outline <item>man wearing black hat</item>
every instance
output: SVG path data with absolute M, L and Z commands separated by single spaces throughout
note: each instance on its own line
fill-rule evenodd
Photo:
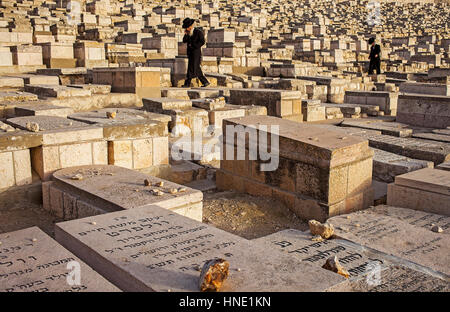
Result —
M 375 38 L 371 37 L 368 42 L 371 45 L 369 59 L 370 59 L 369 68 L 369 75 L 373 74 L 372 73 L 375 68 L 377 74 L 380 74 L 380 65 L 381 61 L 380 60 L 380 56 L 381 50 L 379 45 L 375 43 Z
M 205 44 L 205 40 L 203 32 L 198 28 L 194 28 L 193 23 L 194 25 L 195 20 L 189 18 L 183 19 L 183 24 L 182 26 L 185 30 L 185 34 L 183 38 L 183 43 L 187 43 L 188 67 L 186 79 L 183 87 L 190 87 L 191 79 L 195 78 L 199 78 L 202 84 L 202 87 L 206 87 L 210 84 L 204 75 L 202 71 L 200 66 L 202 57 L 201 52 L 201 47 Z

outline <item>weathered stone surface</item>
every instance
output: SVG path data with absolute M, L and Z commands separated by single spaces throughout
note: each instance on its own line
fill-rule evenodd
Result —
M 436 233 L 390 216 L 374 214 L 366 210 L 352 213 L 346 216 L 338 216 L 330 218 L 328 221 L 334 225 L 336 230 L 335 232 L 337 237 L 343 238 L 373 249 L 402 258 L 415 263 L 431 268 L 431 269 L 448 275 L 450 271 L 450 264 L 449 240 L 448 236 L 442 233 Z
M 379 149 L 373 148 L 374 153 L 373 164 L 373 178 L 379 181 L 390 183 L 394 182 L 395 177 L 406 173 L 424 168 L 433 168 L 434 164 L 432 163 L 434 162 L 415 159 L 410 158 L 392 153 L 387 152 Z
M 376 214 L 385 215 L 396 218 L 415 226 L 424 228 L 428 230 L 431 230 L 433 226 L 437 225 L 443 229 L 443 234 L 450 234 L 450 217 L 443 215 L 420 211 L 407 208 L 394 207 L 386 205 L 381 205 L 374 207 L 367 210 L 368 212 Z
M 325 223 L 323 224 L 315 220 L 309 220 L 308 224 L 309 224 L 310 231 L 312 235 L 320 235 L 322 238 L 327 239 L 332 237 L 334 233 L 334 228 L 332 224 Z
M 418 266 L 405 260 L 382 253 L 371 248 L 367 248 L 347 240 L 337 239 L 314 241 L 312 234 L 290 229 L 277 232 L 273 234 L 253 240 L 256 243 L 261 244 L 272 250 L 277 250 L 281 253 L 292 256 L 300 261 L 300 263 L 306 262 L 321 268 L 329 257 L 336 256 L 349 273 L 348 283 L 340 284 L 327 291 L 409 291 L 416 289 L 420 289 L 432 291 L 447 291 L 449 284 L 444 274 L 430 274 L 429 268 Z M 378 268 L 380 272 L 380 280 L 376 281 Z
M 345 277 L 307 264 L 299 264 L 293 257 L 267 252 L 267 248 L 256 245 L 249 241 L 158 207 L 141 207 L 133 209 L 106 214 L 81 220 L 75 220 L 57 224 L 55 230 L 56 239 L 65 247 L 76 252 L 78 256 L 121 289 L 131 291 L 199 291 L 198 284 L 200 273 L 198 269 L 205 261 L 215 257 L 227 260 L 230 265 L 228 278 L 221 291 L 267 291 L 275 289 L 287 291 L 305 291 L 324 290 L 343 281 Z M 142 249 L 144 245 L 147 249 Z
M 269 116 L 247 116 L 242 118 L 225 119 L 224 124 L 224 143 L 223 152 L 225 157 L 221 161 L 221 169 L 217 176 L 217 186 L 222 189 L 234 189 L 244 192 L 251 192 L 255 195 L 266 196 L 279 196 L 273 194 L 283 194 L 283 202 L 298 215 L 307 220 L 312 219 L 323 221 L 330 216 L 364 208 L 373 203 L 373 196 L 371 187 L 372 175 L 372 158 L 373 152 L 369 149 L 365 140 L 356 136 L 346 136 L 341 132 L 325 131 L 320 127 L 302 124 Z M 249 149 L 266 136 L 269 143 L 273 126 L 279 127 L 279 146 L 270 151 L 271 155 L 278 155 L 278 166 L 272 171 L 263 171 L 259 169 L 262 163 L 259 159 L 249 159 Z M 238 134 L 238 142 L 234 142 L 235 135 L 230 132 L 228 137 L 227 132 L 227 126 L 247 127 L 246 131 L 249 138 L 243 141 L 244 133 Z M 247 149 L 245 159 L 237 160 L 238 143 Z M 230 160 L 226 149 L 231 149 L 234 157 Z M 260 125 L 267 126 L 266 130 L 259 129 Z
M 77 257 L 52 239 L 37 227 L 34 227 L 9 233 L 0 234 L 1 250 L 1 260 L 0 265 L 2 268 L 0 275 L 2 281 L 0 285 L 0 292 L 95 292 L 115 292 L 120 290 L 117 288 L 83 262 Z M 68 282 L 75 272 L 76 266 L 72 265 L 75 261 L 80 270 L 80 285 L 70 285 Z
M 55 187 L 58 187 L 66 193 L 82 199 L 87 203 L 98 208 L 103 211 L 108 212 L 141 207 L 157 206 L 171 210 L 185 216 L 201 221 L 202 219 L 202 202 L 203 196 L 202 192 L 138 172 L 124 168 L 115 166 L 101 166 L 86 166 L 63 169 L 54 173 L 52 180 L 55 181 Z M 71 177 L 77 174 L 81 174 L 84 178 L 80 181 L 72 180 Z M 162 196 L 155 196 L 152 192 L 157 190 L 161 192 Z M 144 186 L 144 180 L 150 180 L 151 186 Z M 177 189 L 178 193 L 169 193 L 170 189 Z M 52 207 L 43 207 L 49 210 L 56 210 Z M 61 207 L 61 215 L 66 207 Z M 164 183 L 160 186 L 158 186 L 160 182 Z
M 409 208 L 450 216 L 450 172 L 444 170 L 426 168 L 398 176 L 396 176 L 395 183 L 388 185 L 387 205 Z
M 341 126 L 348 127 L 355 127 L 365 129 L 376 130 L 381 131 L 382 134 L 400 137 L 410 137 L 414 130 L 407 128 L 407 125 L 402 125 L 397 123 L 383 122 L 376 122 L 370 121 L 345 121 L 341 123 Z

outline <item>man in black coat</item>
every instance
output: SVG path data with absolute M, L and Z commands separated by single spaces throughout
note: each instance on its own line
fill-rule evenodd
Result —
M 202 87 L 206 87 L 210 84 L 204 75 L 201 69 L 201 60 L 202 62 L 201 48 L 205 43 L 205 39 L 202 30 L 198 28 L 194 28 L 194 20 L 189 18 L 183 19 L 183 24 L 182 26 L 185 30 L 185 34 L 183 38 L 183 43 L 187 43 L 188 68 L 185 82 L 183 87 L 190 87 L 191 79 L 197 78 L 202 82 Z
M 373 37 L 369 39 L 369 44 L 371 45 L 369 59 L 370 59 L 369 68 L 369 74 L 371 75 L 375 69 L 377 74 L 380 74 L 380 62 L 381 64 L 380 58 L 381 50 L 379 45 L 375 43 L 375 37 L 374 39 Z

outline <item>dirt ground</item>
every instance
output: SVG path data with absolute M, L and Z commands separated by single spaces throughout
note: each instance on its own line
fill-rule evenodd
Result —
M 307 223 L 298 218 L 284 205 L 270 198 L 249 195 L 230 191 L 225 192 L 220 192 L 204 193 L 203 208 L 203 222 L 247 239 L 252 239 L 264 236 L 286 229 L 292 228 L 304 231 L 308 229 Z
M 13 205 L 4 206 L 0 206 L 0 233 L 12 232 L 34 226 L 36 226 L 51 236 L 54 237 L 54 223 L 60 222 L 62 221 L 45 210 L 39 204 L 21 201 Z
M 204 192 L 203 215 L 203 222 L 224 230 L 247 239 L 252 239 L 267 235 L 284 229 L 291 228 L 302 230 L 308 229 L 307 223 L 299 219 L 293 214 L 282 204 L 269 198 L 259 197 L 229 191 L 225 192 Z M 25 201 L 18 201 L 12 205 L 0 205 L 0 233 L 4 233 L 37 226 L 54 238 L 54 223 L 61 222 L 62 220 L 52 215 L 41 207 L 42 205 Z

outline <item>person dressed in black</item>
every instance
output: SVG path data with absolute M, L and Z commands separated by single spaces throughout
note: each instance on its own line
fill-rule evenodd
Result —
M 380 58 L 381 50 L 379 45 L 375 43 L 375 38 L 370 38 L 368 42 L 371 45 L 369 59 L 370 59 L 369 68 L 369 75 L 373 74 L 373 72 L 375 69 L 377 74 L 380 74 L 380 62 L 381 64 Z
M 188 68 L 185 82 L 183 87 L 190 87 L 191 83 L 191 79 L 198 78 L 202 84 L 202 87 L 206 87 L 210 84 L 204 75 L 201 69 L 201 60 L 202 62 L 201 48 L 205 43 L 205 39 L 202 30 L 198 28 L 194 28 L 194 24 L 195 20 L 189 18 L 183 19 L 183 23 L 182 27 L 185 29 L 185 34 L 183 38 L 183 43 L 187 43 Z

